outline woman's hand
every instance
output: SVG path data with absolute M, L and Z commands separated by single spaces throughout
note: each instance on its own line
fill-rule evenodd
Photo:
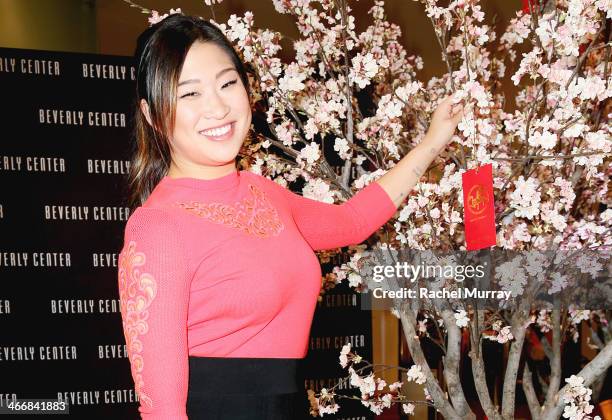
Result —
M 432 117 L 430 126 L 424 140 L 429 147 L 435 149 L 439 153 L 449 142 L 453 136 L 457 127 L 463 116 L 463 106 L 460 104 L 453 104 L 452 94 L 443 99 L 434 112 Z

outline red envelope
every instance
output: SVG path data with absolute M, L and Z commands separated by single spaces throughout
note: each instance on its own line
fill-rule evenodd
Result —
M 464 219 L 466 246 L 468 250 L 476 250 L 496 245 L 495 213 L 494 208 L 493 181 L 491 163 L 468 171 L 462 174 L 462 178 L 464 205 Z
M 522 0 L 522 11 L 525 13 L 529 14 L 530 12 L 530 8 L 529 6 L 531 2 L 531 8 L 534 9 L 539 6 L 539 4 L 538 0 Z

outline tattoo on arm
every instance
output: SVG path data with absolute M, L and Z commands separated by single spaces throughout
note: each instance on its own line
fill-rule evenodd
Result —
M 401 192 L 393 201 L 401 203 L 403 200 L 406 194 L 407 193 Z
M 412 171 L 419 179 L 423 174 L 425 172 L 423 168 L 419 166 L 415 166 Z

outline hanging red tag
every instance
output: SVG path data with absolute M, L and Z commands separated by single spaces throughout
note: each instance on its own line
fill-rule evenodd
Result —
M 538 0 L 522 0 L 522 11 L 527 14 L 530 14 L 530 4 L 532 9 L 535 9 L 536 7 L 540 7 L 540 1 Z
M 465 235 L 467 250 L 476 250 L 496 245 L 495 217 L 493 188 L 492 165 L 488 164 L 468 171 L 462 174 L 463 195 L 464 203 L 464 217 Z

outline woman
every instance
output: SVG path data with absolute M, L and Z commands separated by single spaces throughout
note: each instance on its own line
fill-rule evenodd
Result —
M 321 268 L 314 251 L 361 243 L 391 217 L 431 161 L 451 138 L 461 114 L 450 115 L 450 100 L 445 100 L 434 115 L 432 127 L 423 142 L 378 181 L 374 181 L 341 206 L 306 199 L 259 175 L 236 169 L 235 159 L 251 125 L 250 92 L 244 67 L 230 43 L 215 26 L 200 18 L 174 14 L 150 27 L 139 37 L 136 58 L 138 63 L 136 129 L 137 149 L 131 167 L 130 182 L 135 210 L 126 224 L 123 248 L 119 257 L 119 286 L 122 320 L 135 387 L 140 400 L 139 411 L 143 419 L 296 419 L 307 415 L 307 403 L 297 370 L 299 361 L 306 356 L 309 331 L 320 286 Z

